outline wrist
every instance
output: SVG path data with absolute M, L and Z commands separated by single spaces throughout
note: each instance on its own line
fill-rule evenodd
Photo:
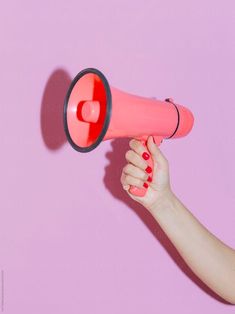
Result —
M 148 209 L 151 213 L 154 216 L 158 215 L 160 212 L 166 210 L 166 209 L 174 206 L 174 201 L 176 197 L 174 193 L 173 193 L 171 189 L 168 189 L 163 192 L 159 193 L 159 197 L 158 198 Z

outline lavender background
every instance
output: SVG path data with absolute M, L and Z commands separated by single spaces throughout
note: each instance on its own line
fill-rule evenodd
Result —
M 134 94 L 162 99 L 172 97 L 178 102 L 188 107 L 194 114 L 195 123 L 191 133 L 184 138 L 163 142 L 160 148 L 169 161 L 172 186 L 176 194 L 201 222 L 218 237 L 229 245 L 235 248 L 234 137 L 235 128 L 234 85 L 235 61 L 235 1 L 185 1 L 156 0 L 140 1 L 78 1 L 52 0 L 32 1 L 22 0 L 18 1 L 2 1 L 0 5 L 0 77 L 1 89 L 0 122 L 1 140 L 0 267 L 4 274 L 4 312 L 28 314 L 127 313 L 165 313 L 196 314 L 200 312 L 217 314 L 234 313 L 234 307 L 223 302 L 200 282 L 189 270 L 159 227 L 145 209 L 127 197 L 120 184 L 119 180 L 122 168 L 126 162 L 124 156 L 128 146 L 128 139 L 103 142 L 97 149 L 87 154 L 79 154 L 70 147 L 65 138 L 61 118 L 64 95 L 73 77 L 83 68 L 95 67 L 103 71 L 111 85 Z

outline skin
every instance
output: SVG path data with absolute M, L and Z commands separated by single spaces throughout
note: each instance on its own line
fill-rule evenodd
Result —
M 138 187 L 143 187 L 143 183 L 147 181 L 148 175 L 145 170 L 148 164 L 142 157 L 143 152 L 147 152 L 141 142 L 135 139 L 130 140 L 129 145 L 131 149 L 127 151 L 125 157 L 128 162 L 123 169 L 120 180 L 123 188 L 132 199 L 141 204 L 149 211 L 161 227 L 192 271 L 212 290 L 229 303 L 235 304 L 235 250 L 224 243 L 203 226 L 176 196 L 173 192 L 171 188 L 169 173 L 169 165 L 168 161 L 159 148 L 154 142 L 152 136 L 148 136 L 147 146 L 153 160 L 153 179 L 151 183 L 147 182 L 149 186 L 144 197 L 139 197 L 134 195 L 129 192 L 130 185 L 134 185 Z

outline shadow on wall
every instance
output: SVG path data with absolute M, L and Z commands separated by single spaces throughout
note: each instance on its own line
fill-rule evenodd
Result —
M 106 156 L 111 163 L 105 168 L 105 174 L 104 181 L 105 185 L 114 197 L 120 200 L 128 205 L 140 218 L 150 230 L 155 237 L 161 244 L 169 255 L 185 275 L 186 275 L 199 287 L 210 296 L 222 303 L 230 305 L 230 304 L 215 293 L 196 276 L 187 265 L 174 246 L 159 225 L 148 211 L 141 205 L 130 198 L 127 193 L 123 190 L 120 182 L 120 178 L 122 169 L 127 162 L 125 156 L 126 151 L 130 149 L 129 144 L 129 139 L 116 139 L 111 142 L 112 151 L 107 153 Z
M 65 96 L 71 82 L 71 79 L 69 75 L 65 70 L 61 69 L 56 69 L 50 76 L 46 84 L 41 104 L 41 116 L 40 114 L 41 131 L 42 137 L 46 147 L 50 150 L 58 150 L 67 140 L 64 132 L 63 121 L 63 109 Z

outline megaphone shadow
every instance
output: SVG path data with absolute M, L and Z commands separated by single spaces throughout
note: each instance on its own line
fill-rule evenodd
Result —
M 46 147 L 50 150 L 56 150 L 60 148 L 63 144 L 67 142 L 63 126 L 63 109 L 65 96 L 71 82 L 71 79 L 69 75 L 65 70 L 61 69 L 56 69 L 50 76 L 46 84 L 43 95 L 41 105 L 40 123 L 41 127 L 41 132 L 44 143 Z
M 144 207 L 129 197 L 127 193 L 123 189 L 121 185 L 120 180 L 122 169 L 127 162 L 125 156 L 126 151 L 130 149 L 129 144 L 130 139 L 127 138 L 113 139 L 111 143 L 112 151 L 107 153 L 106 156 L 111 163 L 105 168 L 105 172 L 104 183 L 106 187 L 111 193 L 114 197 L 120 200 L 128 205 L 139 217 L 145 224 L 149 229 L 155 237 L 161 244 L 169 255 L 185 275 L 189 277 L 194 283 L 210 296 L 222 303 L 231 305 L 215 293 L 196 276 L 188 266 L 178 252 L 167 236 L 153 217 Z

